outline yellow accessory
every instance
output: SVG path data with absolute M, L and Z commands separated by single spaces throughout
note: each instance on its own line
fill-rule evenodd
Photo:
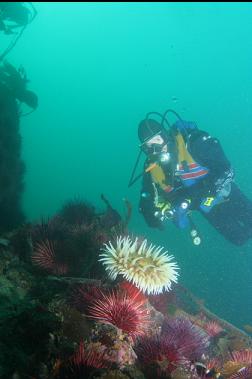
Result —
M 149 165 L 145 170 L 145 172 L 149 172 L 155 168 L 157 167 L 157 163 L 153 163 Z
M 176 139 L 178 151 L 178 163 L 180 164 L 183 162 L 187 162 L 185 163 L 189 164 L 195 163 L 191 155 L 188 151 L 187 149 L 182 135 L 179 133 L 180 134 L 176 135 Z
M 214 201 L 214 197 L 207 197 L 204 203 L 205 206 L 211 206 L 212 202 Z
M 164 215 L 166 211 L 171 209 L 171 205 L 172 204 L 168 203 L 164 205 L 161 211 L 162 214 Z
M 153 182 L 159 185 L 164 191 L 168 192 L 172 189 L 169 183 L 167 183 L 165 175 L 163 170 L 161 166 L 157 163 L 151 163 L 146 169 L 145 171 L 150 173 L 152 177 Z M 176 139 L 178 154 L 178 163 L 181 164 L 185 161 L 188 165 L 194 163 L 196 163 L 195 162 L 190 154 L 187 149 L 183 138 L 181 134 L 180 133 L 175 137 Z
M 165 179 L 166 179 L 163 169 L 157 164 L 155 164 L 155 167 L 151 167 L 154 165 L 149 166 L 149 170 L 151 173 L 152 178 L 154 182 L 155 183 L 156 183 L 164 190 L 168 187 L 165 183 Z

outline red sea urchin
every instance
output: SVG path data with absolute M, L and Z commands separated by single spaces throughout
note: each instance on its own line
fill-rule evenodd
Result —
M 106 353 L 104 347 L 100 344 L 85 344 L 85 347 L 83 342 L 80 342 L 79 346 L 73 356 L 66 361 L 60 362 L 60 363 L 53 378 L 58 379 L 82 379 L 92 377 L 93 379 L 93 373 L 97 371 L 97 369 L 110 368 L 111 364 L 106 358 Z
M 152 336 L 144 337 L 139 340 L 137 345 L 135 349 L 137 356 L 143 368 L 147 377 L 150 377 L 150 370 L 151 372 L 151 378 L 154 375 L 161 376 L 163 377 L 164 373 L 169 374 L 179 366 L 186 363 L 186 361 L 174 342 L 172 335 L 164 337 L 157 335 Z
M 47 271 L 52 274 L 58 275 L 62 275 L 68 272 L 68 268 L 66 264 L 64 263 L 59 262 L 56 260 L 55 251 L 57 247 L 57 243 L 53 241 L 51 241 L 47 239 L 47 240 L 37 243 L 31 258 L 34 265 L 35 265 Z
M 69 266 L 67 257 L 69 252 L 69 243 L 66 237 L 68 230 L 66 226 L 58 217 L 54 217 L 54 218 L 47 221 L 41 221 L 41 223 L 34 225 L 31 230 L 31 240 L 33 249 L 31 256 L 32 263 L 43 270 L 44 270 L 51 274 L 57 275 L 61 275 L 66 274 L 69 270 Z
M 244 350 L 237 351 L 233 351 L 231 357 L 232 355 L 232 361 L 234 362 L 241 363 L 247 365 L 251 365 L 252 363 L 252 350 L 248 349 L 244 349 Z
M 81 365 L 93 367 L 98 368 L 105 368 L 109 367 L 109 365 L 105 358 L 105 353 L 104 348 L 98 344 L 91 344 L 87 347 L 85 349 L 83 341 L 82 343 L 81 341 L 77 350 L 71 359 L 72 363 L 76 366 L 81 366 Z
M 124 293 L 128 295 L 128 296 L 138 302 L 145 303 L 149 300 L 148 299 L 136 286 L 135 287 L 132 283 L 125 281 L 118 283 L 118 288 Z
M 95 300 L 99 299 L 101 295 L 101 290 L 106 291 L 106 289 L 102 288 L 101 284 L 97 282 L 97 284 L 95 283 L 86 283 L 79 285 L 75 286 L 72 290 L 71 295 L 70 293 L 69 303 L 74 307 L 80 312 L 86 313 L 87 311 L 88 306 Z
M 223 332 L 223 328 L 215 321 L 214 320 L 206 323 L 203 327 L 204 329 L 210 337 L 214 337 Z
M 143 302 L 137 301 L 133 298 L 130 298 L 127 294 L 123 294 L 118 291 L 113 291 L 106 293 L 101 291 L 100 298 L 95 300 L 88 308 L 88 315 L 92 318 L 97 320 L 103 323 L 111 324 L 126 333 L 133 338 L 143 335 L 148 326 L 149 322 L 149 316 L 147 308 Z

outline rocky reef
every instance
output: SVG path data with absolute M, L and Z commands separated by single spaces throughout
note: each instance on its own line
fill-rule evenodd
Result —
M 219 378 L 230 379 L 248 379 L 252 377 L 252 342 L 249 335 L 215 315 L 202 304 L 189 290 L 174 282 L 169 290 L 158 294 L 150 294 L 129 281 L 119 273 L 115 279 L 109 277 L 100 260 L 101 248 L 108 246 L 115 246 L 119 235 L 126 239 L 129 234 L 127 226 L 131 211 L 130 204 L 126 204 L 127 215 L 124 219 L 116 212 L 106 199 L 107 208 L 103 213 L 97 214 L 94 207 L 85 201 L 73 200 L 65 204 L 53 218 L 33 224 L 27 224 L 1 235 L 0 245 L 0 378 L 5 379 L 31 378 L 42 379 L 84 378 L 123 379 L 129 378 L 142 379 L 164 378 L 179 379 Z M 145 260 L 130 260 L 131 268 L 133 264 L 144 267 L 148 263 L 145 254 Z M 120 255 L 120 266 L 123 258 L 127 268 L 127 257 Z M 147 274 L 151 275 L 150 267 Z

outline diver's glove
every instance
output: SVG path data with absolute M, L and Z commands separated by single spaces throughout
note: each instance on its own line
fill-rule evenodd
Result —
M 188 212 L 191 201 L 187 199 L 186 199 L 177 206 L 175 207 L 171 207 L 170 203 L 163 207 L 160 211 L 156 211 L 155 213 L 155 217 L 157 217 L 160 221 L 171 220 L 172 220 L 177 227 L 182 229 L 188 227 L 189 225 L 189 219 L 187 213 Z
M 154 214 L 154 215 L 158 220 L 162 222 L 166 220 L 172 219 L 173 217 L 173 210 L 170 203 L 162 205 L 162 207 L 159 207 L 159 210 L 156 210 Z
M 205 213 L 209 213 L 212 209 L 215 206 L 227 200 L 230 195 L 232 188 L 232 184 L 234 177 L 234 172 L 232 168 L 228 169 L 230 170 L 225 171 L 223 177 L 219 178 L 214 184 L 215 186 L 214 191 L 210 192 L 210 190 L 208 195 L 202 199 L 199 208 Z
M 208 213 L 217 205 L 223 202 L 227 199 L 227 196 L 223 196 L 222 192 L 218 192 L 215 196 L 210 196 L 203 198 L 200 204 L 200 208 L 204 213 Z
M 184 200 L 180 205 L 176 206 L 173 210 L 174 214 L 173 215 L 173 221 L 176 226 L 181 229 L 187 228 L 189 225 L 189 221 L 188 212 L 190 204 L 190 201 L 188 200 Z

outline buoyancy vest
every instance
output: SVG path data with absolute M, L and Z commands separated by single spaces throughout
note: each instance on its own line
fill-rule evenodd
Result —
M 177 148 L 177 165 L 174 174 L 177 177 L 179 177 L 183 185 L 187 187 L 191 186 L 204 177 L 208 174 L 208 169 L 202 166 L 195 161 L 187 149 L 185 142 L 182 135 L 178 133 L 175 138 L 176 138 Z M 157 184 L 158 184 L 161 189 L 166 192 L 171 192 L 173 189 L 172 183 L 169 183 L 169 178 L 167 178 L 163 169 L 158 163 L 156 163 L 149 166 L 147 170 L 151 173 L 152 181 Z

